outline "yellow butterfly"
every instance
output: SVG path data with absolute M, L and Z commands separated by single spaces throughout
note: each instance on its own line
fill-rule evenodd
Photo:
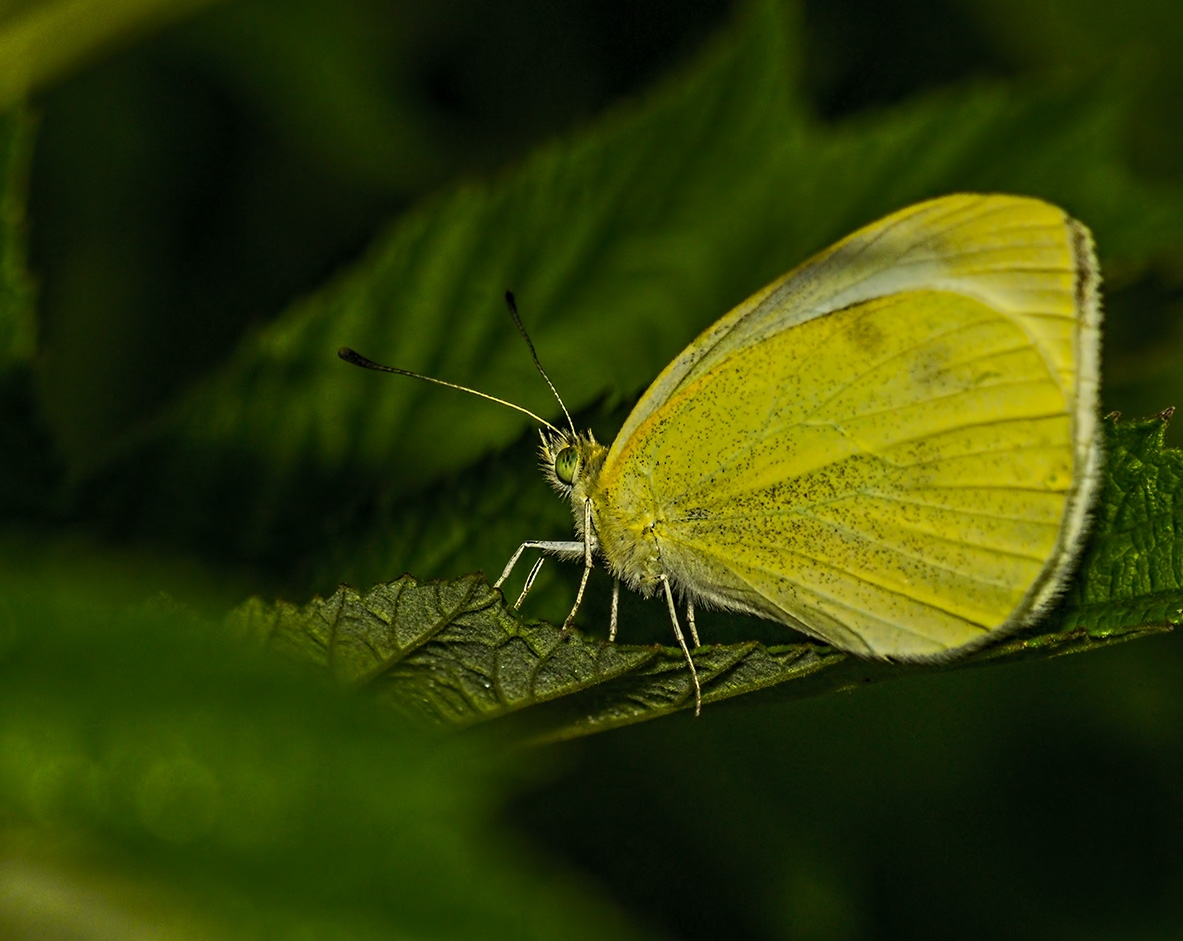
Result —
M 1033 622 L 1057 596 L 1079 552 L 1102 461 L 1097 431 L 1100 311 L 1097 267 L 1089 230 L 1053 205 L 1023 196 L 957 194 L 913 205 L 854 233 L 754 295 L 701 334 L 651 383 L 609 448 L 584 434 L 543 423 L 542 467 L 553 486 L 571 500 L 578 540 L 523 542 L 496 583 L 500 587 L 527 549 L 584 561 L 583 575 L 567 627 L 578 610 L 597 554 L 615 578 L 610 639 L 615 638 L 619 582 L 648 597 L 661 591 L 693 681 L 697 713 L 702 692 L 674 599 L 684 600 L 691 639 L 698 646 L 694 606 L 741 611 L 778 621 L 859 656 L 906 661 L 947 659 Z M 541 557 L 528 577 L 518 605 L 534 581 Z

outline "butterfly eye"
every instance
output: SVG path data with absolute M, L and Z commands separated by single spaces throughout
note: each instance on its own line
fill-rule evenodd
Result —
M 555 457 L 554 466 L 555 475 L 563 485 L 572 485 L 579 464 L 580 458 L 578 449 L 570 446 L 561 449 Z

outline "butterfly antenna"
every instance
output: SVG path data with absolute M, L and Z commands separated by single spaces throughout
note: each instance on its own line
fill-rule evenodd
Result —
M 567 420 L 573 435 L 578 435 L 571 417 L 560 395 L 541 364 L 533 343 L 526 330 L 520 318 L 513 293 L 507 290 L 505 294 L 506 303 L 515 324 L 530 350 L 535 366 L 557 400 Z
M 338 355 L 342 360 L 366 369 L 409 377 L 471 394 L 513 409 L 530 417 L 537 422 L 559 433 L 559 429 L 544 419 L 525 408 L 494 396 L 470 388 L 407 370 L 377 363 L 365 357 L 348 347 L 343 347 L 338 350 Z

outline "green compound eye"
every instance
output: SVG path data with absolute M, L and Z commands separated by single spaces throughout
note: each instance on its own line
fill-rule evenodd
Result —
M 580 455 L 578 449 L 569 446 L 561 449 L 555 457 L 554 470 L 556 476 L 560 482 L 566 485 L 572 485 L 580 459 Z

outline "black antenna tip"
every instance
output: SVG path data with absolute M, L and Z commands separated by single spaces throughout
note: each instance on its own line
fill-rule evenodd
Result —
M 380 367 L 365 357 L 348 347 L 340 347 L 337 352 L 338 357 L 347 362 L 354 365 L 372 369 Z
M 516 313 L 517 311 L 515 298 L 513 292 L 509 290 L 506 290 L 505 295 L 505 300 L 510 310 Z

